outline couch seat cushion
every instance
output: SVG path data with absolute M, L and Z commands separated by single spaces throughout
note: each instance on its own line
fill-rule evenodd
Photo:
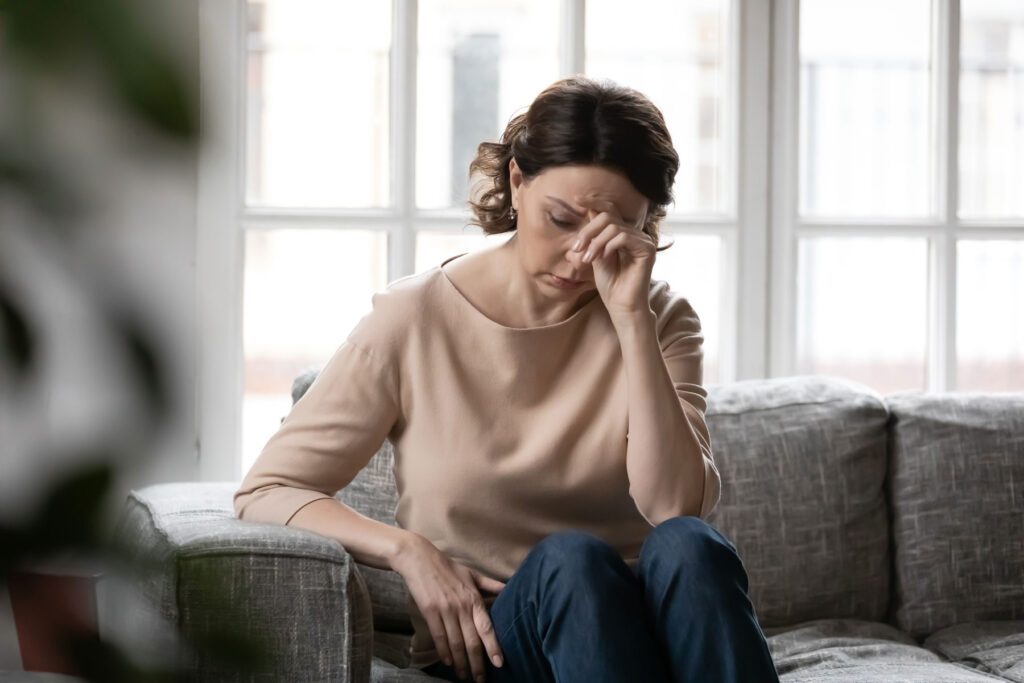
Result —
M 445 681 L 445 679 L 433 677 L 418 669 L 412 668 L 401 668 L 385 660 L 375 657 L 372 661 L 370 683 L 424 683 L 434 681 Z
M 1024 621 L 989 621 L 963 624 L 947 628 L 937 632 L 925 640 L 924 646 L 951 660 L 982 671 L 995 674 L 1016 683 L 1024 683 Z
M 946 662 L 942 657 L 917 645 L 913 639 L 891 626 L 882 623 L 850 619 L 827 619 L 808 622 L 793 627 L 764 629 L 781 682 L 786 683 L 821 681 L 843 681 L 851 683 L 890 683 L 895 680 L 904 683 L 988 683 L 1001 679 L 975 670 L 962 664 Z

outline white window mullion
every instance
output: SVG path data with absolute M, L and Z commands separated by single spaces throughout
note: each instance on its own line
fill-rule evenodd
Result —
M 955 317 L 956 237 L 951 231 L 943 230 L 930 240 L 929 259 L 929 303 L 928 332 L 930 343 L 928 349 L 928 391 L 955 391 L 956 364 L 955 347 L 956 323 Z
M 933 105 L 935 129 L 934 207 L 942 227 L 932 239 L 930 247 L 929 277 L 928 388 L 933 391 L 953 391 L 956 387 L 956 239 L 958 206 L 959 0 L 933 0 Z
M 799 0 L 779 0 L 774 6 L 773 20 L 771 117 L 772 141 L 771 154 L 772 184 L 770 208 L 771 260 L 769 271 L 770 280 L 768 378 L 793 374 L 795 368 L 797 247 L 795 229 L 797 218 L 799 67 Z
M 585 68 L 585 0 L 562 0 L 561 7 L 561 28 L 562 34 L 559 55 L 559 68 L 562 78 L 583 73 Z
M 391 126 L 391 178 L 394 207 L 401 220 L 391 229 L 388 244 L 388 282 L 413 273 L 415 261 L 415 244 L 416 194 L 415 181 L 416 159 L 417 45 L 418 0 L 394 0 L 392 21 L 393 25 L 391 56 L 390 102 L 389 106 Z
M 197 366 L 196 371 L 196 478 L 207 481 L 236 479 L 240 468 L 241 402 L 243 387 L 242 313 L 244 254 L 244 236 L 239 221 L 244 193 L 244 170 L 246 29 L 247 6 L 244 0 L 202 0 L 199 5 L 199 70 L 203 137 L 198 159 L 196 261 Z
M 764 29 L 772 23 L 769 3 L 734 2 L 730 13 L 734 18 L 734 29 L 730 37 L 736 74 L 731 109 L 736 126 L 736 143 L 731 155 L 735 170 L 738 234 L 736 239 L 726 239 L 722 268 L 722 381 L 766 377 L 768 368 L 768 313 L 769 307 L 768 254 L 769 161 L 771 53 L 770 33 Z

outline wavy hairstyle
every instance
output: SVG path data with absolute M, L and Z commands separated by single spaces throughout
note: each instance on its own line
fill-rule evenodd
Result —
M 479 178 L 469 203 L 479 226 L 489 235 L 516 230 L 518 220 L 512 213 L 509 162 L 514 158 L 527 181 L 550 167 L 574 164 L 595 164 L 623 173 L 637 190 L 650 201 L 644 230 L 658 246 L 660 237 L 659 224 L 666 214 L 666 207 L 673 201 L 672 188 L 679 165 L 679 158 L 659 109 L 638 91 L 607 81 L 597 81 L 584 76 L 575 76 L 557 81 L 538 95 L 526 112 L 512 117 L 498 143 L 481 142 L 469 170 L 470 176 Z

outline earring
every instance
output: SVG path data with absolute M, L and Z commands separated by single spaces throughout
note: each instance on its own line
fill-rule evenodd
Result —
M 512 221 L 517 221 L 517 211 L 514 207 L 510 207 L 509 214 L 510 217 Z

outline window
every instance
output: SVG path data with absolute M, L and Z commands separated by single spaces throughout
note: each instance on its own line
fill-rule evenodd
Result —
M 883 393 L 901 390 L 1000 390 L 1024 388 L 1024 340 L 1022 336 L 1024 176 L 1020 153 L 1024 130 L 1024 6 L 1011 0 L 963 0 L 956 2 L 920 0 L 791 0 L 779 4 L 773 71 L 780 85 L 773 95 L 773 187 L 772 254 L 773 374 L 816 373 L 840 375 L 860 381 Z
M 467 225 L 467 166 L 480 140 L 497 138 L 507 121 L 553 80 L 576 72 L 614 79 L 645 92 L 663 111 L 682 161 L 664 234 L 676 245 L 659 254 L 654 273 L 690 299 L 705 325 L 705 383 L 804 373 L 844 375 L 879 391 L 1024 389 L 1024 6 L 1014 0 L 780 0 L 771 4 L 719 0 L 635 0 L 626 12 L 612 0 L 513 1 L 411 0 L 355 4 L 320 0 L 205 0 L 200 4 L 203 93 L 209 104 L 207 146 L 200 164 L 199 278 L 205 302 L 200 405 L 203 452 L 235 453 L 204 463 L 205 476 L 238 478 L 289 409 L 291 380 L 302 368 L 323 364 L 386 283 L 499 240 Z

